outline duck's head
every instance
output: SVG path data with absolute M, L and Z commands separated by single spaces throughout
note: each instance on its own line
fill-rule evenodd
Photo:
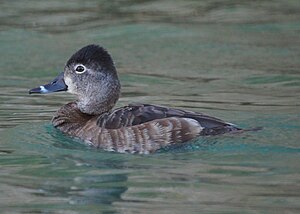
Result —
M 100 46 L 94 45 L 89 45 L 84 47 L 75 53 L 67 62 L 63 72 L 50 83 L 30 90 L 29 93 L 43 93 L 41 94 L 63 91 L 67 91 L 74 94 L 78 97 L 77 103 L 78 107 L 83 113 L 92 114 L 100 114 L 113 108 L 119 97 L 120 91 L 120 84 L 118 79 L 117 72 L 112 59 L 108 52 Z

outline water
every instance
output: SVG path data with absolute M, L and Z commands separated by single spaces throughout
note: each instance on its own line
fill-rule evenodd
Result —
M 299 145 L 300 65 L 300 4 L 297 0 L 283 1 L 123 1 L 116 2 L 104 1 L 84 1 L 74 0 L 69 2 L 53 1 L 1 1 L 0 42 L 1 46 L 0 93 L 0 127 L 1 131 L 0 150 L 0 205 L 2 213 L 300 213 L 300 208 L 300 149 Z M 74 51 L 90 43 L 100 44 L 107 48 L 115 60 L 122 83 L 122 96 L 117 106 L 121 106 L 133 102 L 151 103 L 188 109 L 216 116 L 245 128 L 263 126 L 264 130 L 235 136 L 230 135 L 200 138 L 183 146 L 175 146 L 147 156 L 111 153 L 96 150 L 62 134 L 50 125 L 51 116 L 63 104 L 75 98 L 65 93 L 42 96 L 28 96 L 28 89 L 49 81 L 62 70 L 65 62 Z

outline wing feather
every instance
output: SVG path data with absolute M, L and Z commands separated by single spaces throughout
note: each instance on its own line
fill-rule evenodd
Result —
M 104 114 L 99 117 L 97 121 L 97 125 L 104 128 L 111 129 L 118 129 L 122 127 L 126 127 L 130 126 L 139 125 L 153 120 L 173 117 L 184 118 L 190 118 L 195 120 L 205 129 L 206 133 L 215 134 L 225 131 L 230 128 L 238 129 L 233 125 L 217 118 L 213 117 L 200 113 L 173 108 L 170 108 L 162 106 L 145 104 L 130 104 L 130 105 L 120 108 L 114 110 L 113 112 Z M 223 129 L 226 127 L 226 130 Z

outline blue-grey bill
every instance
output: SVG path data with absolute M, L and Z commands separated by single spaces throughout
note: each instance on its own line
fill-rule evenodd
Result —
M 67 86 L 64 81 L 64 74 L 62 71 L 51 83 L 44 85 L 42 85 L 36 88 L 29 90 L 29 94 L 36 93 L 43 94 L 57 92 L 62 91 L 66 91 L 68 87 Z

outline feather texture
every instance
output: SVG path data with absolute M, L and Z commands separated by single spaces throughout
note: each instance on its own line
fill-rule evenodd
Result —
M 224 133 L 238 129 L 223 121 L 209 116 L 193 112 L 153 105 L 138 104 L 126 106 L 118 109 L 110 113 L 106 113 L 99 116 L 88 115 L 81 112 L 78 108 L 76 103 L 72 102 L 62 107 L 53 118 L 52 122 L 54 126 L 63 132 L 81 139 L 96 147 L 111 151 L 147 154 L 155 151 L 170 144 L 186 142 L 200 135 L 212 135 Z
M 140 124 L 157 119 L 167 118 L 172 117 L 186 118 L 190 118 L 196 120 L 202 127 L 207 128 L 212 128 L 225 126 L 229 125 L 229 124 L 217 118 L 212 117 L 200 113 L 172 108 L 165 107 L 156 105 L 144 104 L 132 104 L 115 110 L 111 113 L 105 113 L 98 117 L 97 124 L 101 127 L 111 129 L 115 129 L 120 128 L 126 126 L 131 126 Z
M 63 72 L 50 83 L 30 90 L 29 93 L 49 93 L 59 91 L 67 91 L 77 96 L 77 101 L 66 104 L 58 110 L 52 120 L 53 125 L 64 133 L 81 139 L 96 147 L 111 151 L 137 153 L 145 154 L 153 152 L 167 145 L 177 143 L 182 143 L 201 135 L 216 135 L 241 130 L 233 125 L 216 118 L 199 113 L 155 105 L 141 104 L 133 104 L 111 111 L 119 97 L 121 86 L 118 77 L 117 72 L 110 54 L 103 48 L 97 45 L 87 45 L 79 50 L 68 60 Z M 80 71 L 76 70 L 81 67 Z

